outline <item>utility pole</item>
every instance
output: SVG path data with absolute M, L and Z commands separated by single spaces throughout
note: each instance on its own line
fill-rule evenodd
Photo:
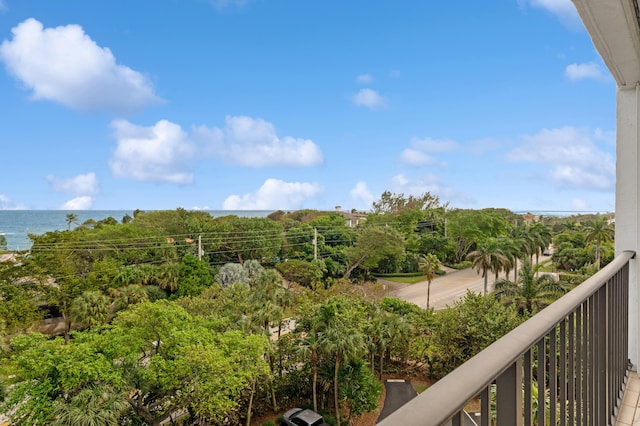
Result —
M 202 246 L 202 242 L 201 233 L 198 237 L 198 256 L 199 260 L 202 260 L 202 253 L 203 255 Z
M 317 260 L 317 229 L 318 228 L 314 227 L 314 236 L 313 240 L 314 254 L 314 260 Z

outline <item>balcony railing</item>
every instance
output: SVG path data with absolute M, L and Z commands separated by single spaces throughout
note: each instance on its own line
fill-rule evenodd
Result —
M 494 343 L 382 421 L 381 426 L 409 425 L 414 426 L 465 425 L 464 408 L 469 402 L 480 399 L 480 424 L 484 426 L 547 425 L 589 425 L 598 426 L 614 424 L 626 384 L 629 369 L 628 352 L 628 319 L 629 261 L 636 254 L 624 251 L 603 269 L 554 303 Z

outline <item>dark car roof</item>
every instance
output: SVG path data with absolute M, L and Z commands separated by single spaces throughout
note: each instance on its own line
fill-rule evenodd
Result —
M 295 414 L 295 417 L 300 418 L 300 419 L 305 421 L 309 424 L 313 424 L 318 420 L 322 421 L 322 419 L 323 419 L 321 415 L 309 409 L 305 409 Z

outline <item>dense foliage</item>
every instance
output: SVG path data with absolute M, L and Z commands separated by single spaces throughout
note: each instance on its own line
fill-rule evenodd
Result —
M 574 221 L 525 224 L 521 217 L 503 209 L 452 210 L 428 193 L 420 197 L 385 192 L 361 226 L 349 227 L 344 212 L 276 212 L 267 218 L 215 217 L 200 211 L 136 211 L 134 217 L 77 223 L 77 217 L 67 216 L 68 230 L 32 236 L 33 246 L 29 253 L 0 264 L 0 412 L 10 413 L 13 424 L 95 424 L 154 424 L 178 416 L 187 424 L 249 424 L 256 413 L 279 412 L 294 405 L 309 404 L 318 411 L 330 413 L 338 422 L 377 408 L 381 392 L 380 379 L 388 372 L 442 377 L 560 294 L 533 273 L 534 263 L 554 239 L 554 266 L 583 276 L 612 258 L 612 227 L 600 217 L 580 224 Z M 506 273 L 501 293 L 483 296 L 470 293 L 451 307 L 435 312 L 398 299 L 373 297 L 363 284 L 377 273 L 420 272 L 431 282 L 441 264 L 459 263 L 467 260 L 483 275 Z

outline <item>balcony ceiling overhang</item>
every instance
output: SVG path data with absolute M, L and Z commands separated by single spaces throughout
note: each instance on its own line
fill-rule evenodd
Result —
M 594 45 L 616 81 L 620 89 L 634 89 L 640 81 L 640 32 L 638 0 L 572 0 L 582 20 L 592 39 Z

